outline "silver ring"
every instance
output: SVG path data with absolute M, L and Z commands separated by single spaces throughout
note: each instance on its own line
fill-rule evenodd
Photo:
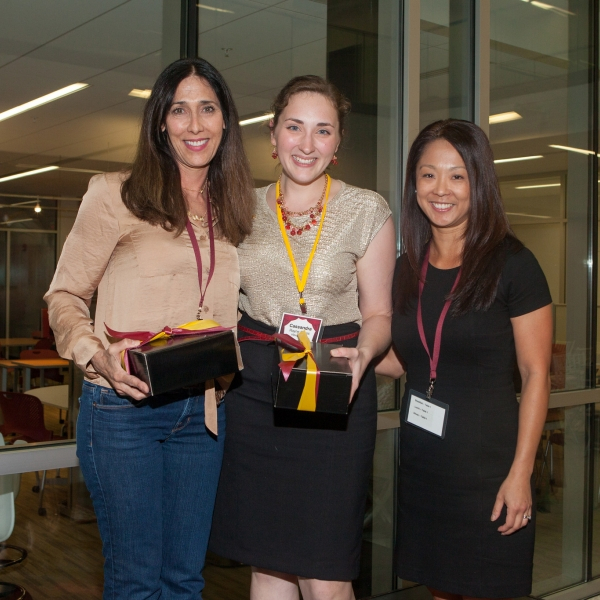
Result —
M 531 515 L 525 515 L 524 514 L 523 519 L 526 519 L 530 521 L 532 519 Z

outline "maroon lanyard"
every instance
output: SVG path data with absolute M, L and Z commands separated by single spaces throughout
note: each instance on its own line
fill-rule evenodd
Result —
M 209 241 L 209 271 L 206 285 L 203 292 L 202 287 L 203 276 L 202 273 L 202 260 L 199 247 L 193 227 L 189 219 L 187 221 L 186 226 L 192 245 L 196 259 L 200 294 L 199 306 L 197 314 L 197 320 L 203 319 L 201 314 L 204 302 L 205 295 L 214 272 L 215 264 L 215 248 L 213 224 L 210 198 L 207 198 L 207 213 Z
M 421 270 L 421 277 L 419 283 L 419 288 L 417 314 L 417 322 L 420 338 L 429 358 L 430 364 L 430 378 L 429 387 L 427 391 L 427 397 L 431 398 L 437 375 L 437 366 L 439 361 L 439 357 L 441 344 L 441 338 L 443 325 L 451 304 L 451 300 L 447 298 L 443 308 L 436 327 L 434 342 L 433 357 L 431 353 L 426 340 L 423 323 L 421 299 L 424 287 L 429 261 L 430 247 L 428 246 Z M 460 279 L 461 270 L 460 268 L 450 292 L 453 293 Z

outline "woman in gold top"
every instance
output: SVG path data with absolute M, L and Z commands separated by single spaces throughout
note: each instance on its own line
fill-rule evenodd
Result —
M 239 335 L 245 367 L 227 397 L 228 435 L 210 546 L 216 553 L 253 566 L 251 596 L 253 600 L 298 600 L 300 587 L 304 600 L 346 600 L 354 598 L 350 581 L 358 575 L 362 526 L 376 433 L 376 388 L 370 362 L 386 348 L 390 340 L 391 286 L 395 256 L 394 230 L 387 202 L 377 194 L 330 178 L 324 171 L 335 162 L 350 104 L 333 85 L 314 75 L 292 79 L 277 96 L 270 125 L 274 159 L 278 157 L 283 171 L 278 184 L 257 190 L 257 203 L 252 234 L 239 246 L 241 282 Z M 353 376 L 349 416 L 274 409 L 270 382 L 275 349 L 267 341 L 280 325 L 283 313 L 324 319 L 323 341 L 337 341 L 347 346 L 336 353 L 349 359 Z M 309 272 L 304 286 L 300 274 Z M 300 276 L 295 278 L 292 259 Z
M 236 326 L 239 273 L 236 246 L 251 230 L 254 199 L 248 164 L 243 151 L 237 112 L 223 77 L 203 59 L 184 59 L 171 64 L 159 77 L 146 104 L 136 158 L 130 172 L 99 175 L 92 178 L 46 297 L 60 355 L 73 360 L 85 373 L 77 431 L 78 456 L 88 489 L 91 493 L 103 543 L 105 599 L 134 600 L 157 598 L 188 600 L 200 598 L 204 583 L 201 575 L 221 462 L 225 432 L 224 407 L 217 408 L 214 383 L 148 398 L 149 386 L 120 368 L 120 352 L 138 343 L 127 339 L 111 344 L 104 326 L 120 331 L 159 331 L 166 325 L 174 327 L 198 318 L 213 319 L 227 327 Z M 94 326 L 91 322 L 89 307 L 96 289 L 98 295 Z M 199 249 L 202 267 L 196 261 L 193 241 Z

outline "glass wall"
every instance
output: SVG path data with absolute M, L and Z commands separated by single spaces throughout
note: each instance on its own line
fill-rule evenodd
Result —
M 491 0 L 490 134 L 509 218 L 516 234 L 534 253 L 542 265 L 552 292 L 555 320 L 555 338 L 553 361 L 553 389 L 575 389 L 589 387 L 590 348 L 588 331 L 591 311 L 587 294 L 589 271 L 589 235 L 588 202 L 593 165 L 592 154 L 591 63 L 592 42 L 589 27 L 591 3 L 586 0 L 553 3 L 553 11 L 535 3 L 518 0 Z
M 593 340 L 591 332 L 595 309 L 590 300 L 592 243 L 590 202 L 593 180 L 598 177 L 593 145 L 592 62 L 594 43 L 589 25 L 594 15 L 592 2 L 575 0 L 546 3 L 517 0 L 491 0 L 490 81 L 490 107 L 489 130 L 506 210 L 514 232 L 536 256 L 544 271 L 552 293 L 554 318 L 554 339 L 551 370 L 552 391 L 595 388 Z M 537 519 L 533 595 L 541 595 L 585 581 L 595 574 L 589 570 L 590 488 L 589 472 L 594 460 L 589 443 L 593 438 L 590 406 L 561 407 L 558 397 L 548 415 L 536 463 Z

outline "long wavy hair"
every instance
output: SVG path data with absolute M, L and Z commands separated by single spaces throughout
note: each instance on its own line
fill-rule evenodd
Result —
M 462 269 L 460 281 L 452 295 L 451 313 L 456 316 L 472 311 L 488 309 L 494 301 L 501 273 L 507 254 L 516 252 L 523 247 L 512 231 L 505 213 L 494 165 L 493 154 L 488 138 L 481 128 L 471 122 L 454 119 L 448 119 L 432 123 L 423 129 L 412 144 L 407 161 L 407 172 L 402 203 L 401 224 L 402 246 L 406 255 L 400 264 L 400 284 L 394 292 L 396 309 L 405 312 L 411 299 L 417 294 L 421 268 L 427 245 L 432 237 L 431 224 L 418 205 L 416 190 L 417 166 L 427 146 L 440 139 L 447 141 L 456 149 L 465 163 L 470 187 L 470 203 L 462 255 Z
M 208 175 L 211 202 L 218 221 L 218 234 L 236 246 L 251 232 L 254 203 L 253 181 L 248 161 L 244 151 L 238 115 L 231 93 L 222 75 L 208 62 L 200 58 L 188 58 L 175 61 L 161 73 L 153 87 L 151 95 L 145 106 L 136 154 L 129 177 L 122 183 L 121 193 L 124 204 L 139 219 L 180 235 L 187 223 L 187 206 L 183 194 L 176 154 L 164 125 L 177 88 L 181 81 L 190 76 L 196 76 L 206 81 L 214 91 L 222 112 L 225 126 L 220 144 L 210 164 Z

